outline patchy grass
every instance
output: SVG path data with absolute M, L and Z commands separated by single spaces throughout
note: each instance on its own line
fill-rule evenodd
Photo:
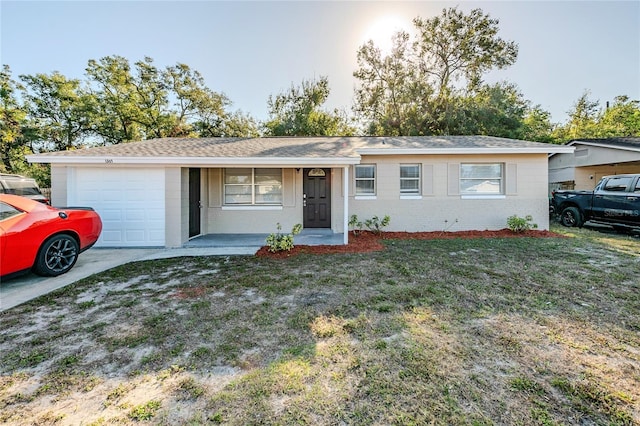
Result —
M 517 238 L 384 241 L 385 250 L 373 253 L 312 255 L 303 253 L 290 258 L 226 257 L 185 258 L 133 263 L 107 271 L 0 314 L 0 422 L 12 424 L 324 424 L 373 424 L 564 425 L 568 424 L 639 425 L 640 415 L 640 239 L 586 229 L 556 229 L 572 238 Z
M 154 417 L 156 413 L 161 407 L 161 402 L 155 400 L 151 400 L 143 404 L 133 407 L 129 413 L 129 418 L 135 421 L 139 421 L 150 420 Z

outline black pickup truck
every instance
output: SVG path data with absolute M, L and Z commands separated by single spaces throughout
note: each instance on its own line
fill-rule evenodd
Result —
M 571 227 L 575 226 L 580 227 L 587 221 L 610 225 L 618 231 L 640 230 L 640 174 L 624 174 L 603 177 L 593 191 L 558 190 L 553 192 L 551 201 L 553 210 L 559 214 L 561 223 L 565 226 Z

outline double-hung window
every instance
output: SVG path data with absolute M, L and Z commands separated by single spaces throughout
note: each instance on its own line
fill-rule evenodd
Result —
M 355 196 L 375 196 L 376 192 L 376 166 L 371 164 L 355 165 Z
M 472 164 L 468 163 L 460 165 L 460 193 L 463 195 L 500 195 L 504 194 L 504 165 L 501 163 L 480 163 Z
M 224 185 L 224 205 L 282 205 L 282 169 L 278 168 L 225 168 Z
M 400 164 L 400 195 L 420 195 L 420 164 Z

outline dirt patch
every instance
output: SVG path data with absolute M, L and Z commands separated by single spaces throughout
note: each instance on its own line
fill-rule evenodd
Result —
M 384 250 L 383 240 L 405 240 L 409 239 L 422 240 L 457 239 L 500 238 L 565 238 L 567 236 L 550 231 L 531 230 L 517 233 L 505 228 L 500 230 L 441 232 L 443 231 L 425 232 L 384 232 L 377 234 L 368 231 L 364 231 L 356 235 L 351 231 L 348 245 L 296 245 L 291 251 L 270 252 L 267 246 L 262 247 L 255 255 L 261 257 L 285 258 L 301 254 L 324 254 L 347 253 L 366 253 Z
M 208 288 L 202 287 L 191 287 L 181 288 L 177 289 L 177 290 L 173 296 L 179 299 L 197 298 L 202 296 L 208 292 Z

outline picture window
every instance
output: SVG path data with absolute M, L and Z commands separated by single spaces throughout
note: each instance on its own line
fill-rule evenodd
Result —
M 460 193 L 464 195 L 499 195 L 504 194 L 504 165 L 501 163 L 478 163 L 474 164 L 460 164 Z
M 229 168 L 225 169 L 224 186 L 224 205 L 282 205 L 282 169 L 278 168 Z

